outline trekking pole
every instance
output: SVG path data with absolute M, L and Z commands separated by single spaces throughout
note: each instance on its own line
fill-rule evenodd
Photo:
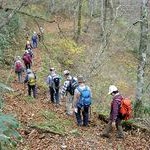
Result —
M 89 122 L 91 122 L 91 106 L 89 106 Z

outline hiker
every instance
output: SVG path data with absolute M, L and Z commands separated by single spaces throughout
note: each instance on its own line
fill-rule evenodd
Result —
M 44 39 L 44 29 L 41 25 L 39 29 L 40 31 L 38 34 L 38 36 L 39 42 Z
M 32 40 L 33 48 L 37 48 L 38 40 L 38 36 L 36 32 L 34 31 L 32 38 Z
M 26 68 L 26 70 L 31 68 L 32 60 L 32 59 L 28 51 L 29 50 L 26 50 L 22 58 L 24 62 L 24 64 Z
M 124 138 L 123 131 L 121 124 L 122 119 L 120 118 L 122 118 L 119 113 L 119 110 L 121 102 L 123 98 L 120 94 L 116 86 L 112 85 L 109 86 L 109 90 L 108 94 L 111 95 L 112 95 L 113 99 L 112 97 L 111 108 L 110 115 L 108 124 L 107 125 L 103 132 L 102 136 L 105 137 L 109 138 L 109 134 L 113 128 L 114 129 L 116 126 L 117 130 L 117 136 L 115 137 L 120 138 Z
M 79 86 L 75 89 L 74 100 L 74 110 L 76 117 L 77 121 L 77 125 L 80 126 L 88 126 L 89 120 L 89 111 L 91 103 L 92 96 L 91 89 L 90 90 L 89 86 L 85 85 L 85 80 L 83 76 L 78 76 L 78 82 Z M 81 115 L 82 113 L 82 117 Z
M 77 79 L 77 78 L 71 76 L 69 71 L 67 70 L 64 71 L 64 76 L 66 80 L 67 81 L 65 81 L 60 93 L 61 93 L 61 99 L 62 99 L 66 96 L 67 96 L 66 103 L 66 112 L 67 110 L 66 114 L 68 115 L 72 115 L 73 113 L 72 108 L 73 110 L 73 101 L 74 91 L 77 86 L 78 86 Z
M 29 40 L 26 42 L 25 49 L 25 50 L 32 49 L 33 48 Z
M 18 76 L 18 82 L 22 83 L 22 74 L 24 70 L 24 66 L 21 60 L 21 57 L 19 56 L 17 56 L 14 66 L 15 70 L 15 72 Z
M 49 90 L 51 102 L 56 104 L 57 107 L 59 104 L 59 95 L 60 81 L 60 77 L 57 73 L 56 75 L 56 71 L 55 68 L 50 68 L 50 74 L 47 78 L 47 83 L 49 86 Z
M 31 96 L 31 90 L 33 93 L 33 97 L 36 98 L 36 76 L 32 71 L 31 69 L 27 69 L 27 74 L 25 78 L 24 83 L 27 83 L 28 87 L 28 95 Z

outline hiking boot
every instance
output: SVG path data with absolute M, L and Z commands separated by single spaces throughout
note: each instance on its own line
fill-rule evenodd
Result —
M 122 126 L 118 126 L 117 134 L 116 137 L 118 138 L 122 138 L 123 140 L 124 136 Z
M 101 137 L 107 138 L 111 137 L 107 134 L 101 134 Z
M 83 124 L 84 127 L 89 127 L 89 125 L 87 124 Z
M 123 139 L 124 139 L 124 135 L 122 134 L 118 134 L 117 133 L 116 138 Z

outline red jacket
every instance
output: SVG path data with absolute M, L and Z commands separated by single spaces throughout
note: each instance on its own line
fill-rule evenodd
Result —
M 25 65 L 28 64 L 32 63 L 32 59 L 29 53 L 26 53 L 24 54 L 22 59 L 23 59 Z
M 122 99 L 124 98 L 118 93 L 119 94 L 117 94 L 114 96 L 112 101 L 111 104 L 110 118 L 111 121 L 116 121 L 116 120 L 119 116 L 119 111 Z

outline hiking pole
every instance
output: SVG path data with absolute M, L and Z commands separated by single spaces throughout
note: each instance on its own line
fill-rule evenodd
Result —
M 91 106 L 89 106 L 89 122 L 91 122 Z

